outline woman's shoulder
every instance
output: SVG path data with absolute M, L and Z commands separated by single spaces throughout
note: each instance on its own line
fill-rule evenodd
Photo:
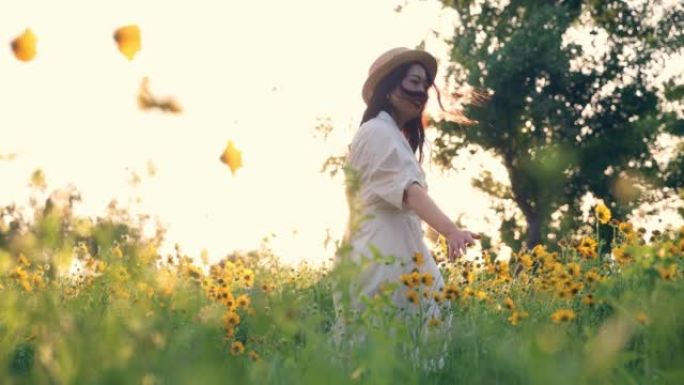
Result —
M 377 116 L 368 120 L 361 125 L 357 131 L 356 137 L 360 140 L 362 139 L 369 140 L 367 139 L 382 141 L 386 141 L 395 137 L 397 133 L 396 128 L 380 116 Z

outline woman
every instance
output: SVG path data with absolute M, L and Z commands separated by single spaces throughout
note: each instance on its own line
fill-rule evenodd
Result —
M 423 240 L 424 232 L 421 227 L 421 219 L 446 238 L 449 259 L 453 260 L 463 254 L 467 246 L 473 245 L 480 236 L 464 229 L 460 229 L 444 214 L 428 195 L 425 175 L 415 154 L 418 149 L 421 163 L 423 159 L 422 147 L 425 137 L 421 116 L 428 98 L 427 89 L 433 85 L 437 69 L 436 59 L 427 52 L 400 47 L 385 52 L 371 66 L 362 93 L 366 108 L 361 124 L 352 141 L 347 159 L 347 167 L 356 175 L 355 192 L 347 184 L 350 213 L 345 242 L 348 247 L 337 255 L 337 262 L 348 259 L 358 263 L 375 255 L 374 250 L 385 256 L 394 256 L 395 263 L 372 262 L 348 283 L 352 308 L 363 309 L 361 298 L 364 294 L 371 298 L 380 293 L 385 284 L 405 282 L 391 294 L 394 302 L 399 308 L 414 314 L 419 312 L 427 319 L 438 318 L 440 314 L 439 306 L 433 298 L 445 286 L 437 264 Z M 336 293 L 336 307 L 340 315 L 341 295 Z M 421 282 L 410 282 L 418 271 Z M 430 292 L 426 297 L 421 296 L 426 291 Z

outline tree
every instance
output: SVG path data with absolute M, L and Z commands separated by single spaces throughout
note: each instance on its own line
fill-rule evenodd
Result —
M 655 76 L 671 55 L 682 52 L 684 44 L 684 6 L 662 7 L 657 0 L 634 6 L 623 0 L 511 0 L 506 6 L 492 0 L 460 0 L 442 2 L 456 9 L 460 22 L 451 41 L 451 60 L 458 65 L 450 68 L 446 76 L 493 92 L 491 100 L 482 107 L 466 107 L 466 113 L 481 123 L 467 129 L 449 121 L 435 122 L 440 134 L 436 141 L 437 160 L 447 168 L 457 150 L 469 144 L 475 144 L 500 156 L 509 174 L 511 189 L 507 192 L 524 214 L 527 224 L 527 242 L 530 247 L 541 242 L 550 229 L 551 214 L 564 207 L 568 208 L 561 221 L 563 229 L 576 225 L 580 213 L 579 201 L 588 191 L 610 203 L 616 215 L 624 216 L 639 204 L 639 188 L 646 190 L 661 186 L 668 176 L 677 172 L 660 169 L 650 149 L 657 136 L 665 132 L 682 137 L 682 120 L 673 113 L 665 113 L 654 82 Z M 586 55 L 581 44 L 565 42 L 566 33 L 576 27 L 590 28 L 592 36 L 605 36 L 605 51 L 597 56 Z M 658 18 L 654 12 L 657 8 L 664 12 Z

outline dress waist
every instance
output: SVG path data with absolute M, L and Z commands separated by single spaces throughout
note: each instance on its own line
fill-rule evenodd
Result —
M 406 221 L 418 232 L 423 234 L 424 232 L 421 226 L 421 218 L 412 210 L 403 210 L 380 208 L 374 207 L 366 210 L 365 213 L 370 216 L 369 220 L 375 219 L 382 222 L 389 221 L 395 222 Z

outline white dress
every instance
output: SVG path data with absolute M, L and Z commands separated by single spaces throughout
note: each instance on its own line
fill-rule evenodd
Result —
M 421 220 L 414 211 L 404 207 L 403 200 L 405 189 L 415 182 L 427 189 L 425 174 L 417 160 L 407 140 L 392 117 L 382 110 L 378 115 L 362 124 L 353 138 L 347 158 L 347 165 L 358 171 L 360 185 L 356 197 L 360 203 L 362 216 L 369 214 L 370 218 L 362 222 L 355 232 L 350 231 L 350 225 L 348 221 L 345 242 L 352 247 L 346 255 L 337 254 L 337 262 L 346 257 L 358 263 L 365 257 L 373 257 L 371 246 L 375 246 L 382 255 L 396 257 L 396 263 L 372 263 L 354 278 L 350 289 L 354 291 L 351 299 L 358 308 L 364 308 L 359 299 L 360 295 L 366 295 L 371 298 L 379 291 L 383 283 L 400 283 L 392 295 L 393 303 L 415 315 L 421 305 L 420 313 L 427 318 L 439 317 L 439 306 L 429 294 L 427 299 L 420 295 L 420 306 L 410 302 L 407 295 L 409 289 L 400 282 L 402 274 L 409 274 L 417 270 L 421 273 L 429 273 L 433 278 L 432 285 L 420 285 L 421 294 L 425 291 L 438 292 L 444 285 L 438 266 L 425 243 Z M 413 260 L 416 252 L 422 254 L 424 261 L 419 267 Z

